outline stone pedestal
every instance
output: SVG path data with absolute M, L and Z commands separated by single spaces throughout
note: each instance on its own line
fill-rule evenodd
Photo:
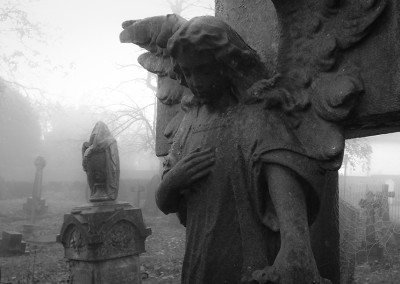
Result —
M 70 213 L 64 215 L 64 222 L 62 226 L 60 234 L 56 239 L 63 244 L 65 251 L 65 257 L 70 260 L 71 272 L 74 283 L 96 283 L 100 284 L 105 283 L 111 284 L 115 283 L 141 283 L 140 272 L 139 255 L 145 251 L 144 245 L 146 237 L 151 234 L 151 229 L 145 227 L 140 209 L 134 208 L 128 203 L 124 203 L 113 201 L 95 202 L 74 208 Z
M 23 204 L 23 210 L 27 215 L 31 215 L 32 213 L 36 216 L 38 216 L 42 215 L 46 213 L 48 209 L 48 205 L 46 204 L 45 199 L 42 198 L 38 199 L 40 198 L 29 197 L 27 200 L 27 202 Z

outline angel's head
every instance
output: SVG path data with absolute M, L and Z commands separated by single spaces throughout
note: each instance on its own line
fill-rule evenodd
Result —
M 245 81 L 249 75 L 254 73 L 263 74 L 265 69 L 257 53 L 226 23 L 212 16 L 203 16 L 194 18 L 182 25 L 178 31 L 169 39 L 167 47 L 168 51 L 174 62 L 174 71 L 181 84 L 189 87 L 197 98 L 205 102 L 212 100 L 221 95 L 220 94 Z

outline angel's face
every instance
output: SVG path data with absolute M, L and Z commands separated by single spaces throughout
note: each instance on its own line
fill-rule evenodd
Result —
M 211 52 L 190 52 L 184 52 L 176 59 L 182 71 L 188 86 L 193 93 L 202 103 L 209 104 L 217 100 L 227 89 L 229 85 L 229 80 L 227 76 L 224 76 L 223 67 L 221 63 L 217 61 Z

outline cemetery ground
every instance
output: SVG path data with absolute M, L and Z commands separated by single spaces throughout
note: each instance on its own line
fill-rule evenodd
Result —
M 28 243 L 27 248 L 28 253 L 20 256 L 0 257 L 1 277 L 1 283 L 71 283 L 67 260 L 63 259 L 64 253 L 62 245 L 55 242 L 55 237 L 59 232 L 63 219 L 63 214 L 69 212 L 73 207 L 83 204 L 84 196 L 83 192 L 69 188 L 52 191 L 46 190 L 43 196 L 49 205 L 49 209 L 45 216 L 35 223 L 39 228 L 39 239 L 43 239 L 44 243 Z M 180 271 L 184 252 L 185 230 L 176 220 L 161 214 L 157 216 L 149 216 L 144 213 L 145 224 L 152 228 L 152 235 L 146 239 L 146 253 L 141 255 L 141 268 L 143 280 L 143 284 L 168 283 L 180 283 Z M 362 283 L 381 284 L 397 283 L 400 278 L 400 248 L 392 249 L 385 255 L 384 261 L 376 262 L 357 263 L 354 283 Z M 15 231 L 22 232 L 23 225 L 31 222 L 22 210 L 22 205 L 26 202 L 26 198 L 13 198 L 0 201 L 0 231 Z

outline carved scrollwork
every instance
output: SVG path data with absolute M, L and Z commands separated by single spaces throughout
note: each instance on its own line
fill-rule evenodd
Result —
M 108 237 L 108 243 L 113 247 L 116 249 L 121 250 L 127 249 L 133 246 L 135 241 L 135 233 L 133 225 L 128 222 L 126 222 L 122 221 L 114 225 L 109 232 Z
M 135 227 L 130 222 L 124 221 L 120 221 L 115 224 L 106 232 L 104 236 L 102 245 L 96 250 L 96 255 L 99 257 L 106 257 L 112 255 L 131 252 L 135 249 L 135 241 L 138 237 Z

